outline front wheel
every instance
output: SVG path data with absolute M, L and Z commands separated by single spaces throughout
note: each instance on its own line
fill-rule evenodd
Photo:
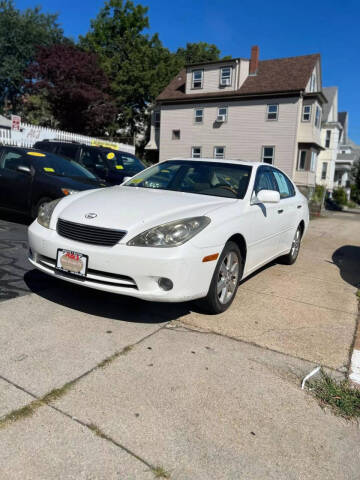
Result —
M 290 252 L 286 255 L 282 257 L 282 261 L 284 264 L 291 265 L 296 262 L 300 248 L 301 243 L 302 231 L 301 227 L 299 226 L 295 234 L 291 247 Z
M 197 302 L 200 308 L 205 312 L 211 314 L 216 314 L 221 313 L 229 308 L 235 297 L 242 274 L 243 266 L 243 262 L 239 248 L 234 242 L 229 241 L 225 246 L 223 251 L 219 258 L 217 265 L 215 269 L 207 296 Z

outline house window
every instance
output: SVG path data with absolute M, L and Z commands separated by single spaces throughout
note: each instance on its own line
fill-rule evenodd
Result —
M 280 107 L 276 104 L 271 104 L 273 105 L 267 105 L 267 120 L 277 120 L 278 118 L 278 107 Z
M 201 147 L 199 146 L 193 146 L 191 150 L 191 157 L 194 158 L 201 158 Z
M 316 168 L 317 154 L 317 153 L 313 151 L 311 152 L 311 156 L 310 171 L 313 172 L 314 172 Z
M 309 122 L 311 120 L 311 116 L 312 106 L 310 105 L 305 105 L 303 106 L 302 121 L 305 122 Z
M 326 130 L 326 135 L 325 146 L 326 148 L 330 148 L 331 132 L 331 130 Z
M 203 123 L 203 114 L 204 112 L 202 108 L 200 109 L 195 109 L 194 113 L 195 123 Z
M 203 70 L 193 70 L 192 73 L 192 88 L 194 89 L 198 89 L 203 88 Z
M 172 130 L 172 139 L 175 140 L 180 140 L 180 130 Z
M 225 67 L 223 67 L 221 68 L 220 81 L 220 86 L 230 86 L 231 84 L 231 80 L 232 68 L 229 66 Z
M 214 158 L 218 159 L 222 159 L 225 158 L 225 147 L 223 146 L 218 146 L 214 147 Z
M 228 107 L 220 107 L 218 108 L 218 112 L 217 121 L 220 122 L 226 122 L 228 118 Z
M 154 114 L 154 120 L 155 128 L 160 128 L 160 111 L 156 111 Z
M 262 162 L 269 164 L 273 164 L 274 163 L 275 147 L 273 146 L 263 146 L 262 149 Z
M 321 110 L 319 106 L 316 106 L 315 121 L 315 127 L 320 128 L 321 112 Z
M 297 169 L 300 170 L 305 170 L 306 163 L 307 151 L 305 150 L 300 150 L 299 152 L 298 165 Z
M 323 162 L 322 166 L 321 179 L 324 180 L 326 179 L 327 171 L 327 164 L 328 166 L 327 162 Z

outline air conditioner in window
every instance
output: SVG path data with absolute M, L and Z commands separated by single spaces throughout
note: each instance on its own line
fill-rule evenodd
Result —
M 222 123 L 225 122 L 226 118 L 226 116 L 224 115 L 218 115 L 216 120 L 218 123 Z
M 222 79 L 221 80 L 221 86 L 227 86 L 231 85 L 231 81 L 230 78 L 224 78 Z

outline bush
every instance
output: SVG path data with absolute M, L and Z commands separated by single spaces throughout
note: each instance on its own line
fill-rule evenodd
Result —
M 325 188 L 323 185 L 316 185 L 315 188 L 314 192 L 312 196 L 311 201 L 312 201 L 318 204 L 322 204 L 323 200 L 324 200 Z
M 333 193 L 333 197 L 334 201 L 340 205 L 344 205 L 343 206 L 347 205 L 347 197 L 344 188 L 340 187 L 340 188 L 334 190 Z

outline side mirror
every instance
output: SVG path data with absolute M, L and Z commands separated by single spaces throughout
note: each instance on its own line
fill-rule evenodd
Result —
M 27 174 L 31 174 L 31 168 L 27 166 L 23 165 L 19 165 L 16 169 L 17 171 L 22 172 Z
M 258 202 L 261 203 L 278 203 L 280 200 L 280 195 L 278 191 L 270 190 L 261 190 L 257 193 L 256 197 Z

